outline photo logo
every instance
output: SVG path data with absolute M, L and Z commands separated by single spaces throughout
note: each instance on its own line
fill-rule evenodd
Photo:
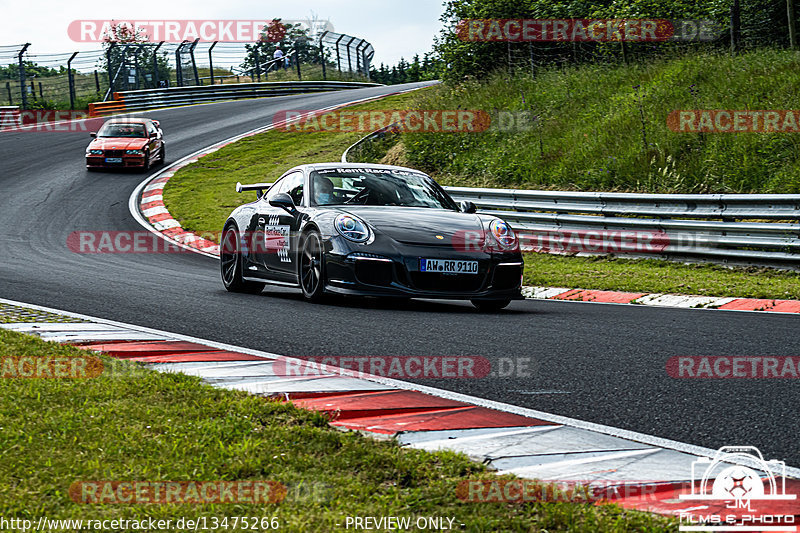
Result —
M 717 531 L 755 531 L 754 526 L 770 524 L 769 530 L 780 531 L 796 531 L 796 525 L 783 528 L 777 526 L 794 523 L 794 515 L 755 514 L 760 501 L 795 501 L 798 495 L 785 493 L 785 462 L 776 460 L 765 461 L 758 448 L 751 446 L 726 446 L 719 449 L 714 458 L 704 457 L 692 462 L 692 492 L 679 495 L 680 500 L 699 502 L 725 502 L 730 514 L 699 515 L 689 512 L 681 512 L 679 531 L 698 531 L 698 525 L 710 527 Z

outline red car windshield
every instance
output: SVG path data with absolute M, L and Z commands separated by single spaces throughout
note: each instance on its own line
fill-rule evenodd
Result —
M 106 123 L 99 131 L 97 137 L 118 137 L 139 138 L 146 137 L 145 128 L 143 124 L 124 124 Z

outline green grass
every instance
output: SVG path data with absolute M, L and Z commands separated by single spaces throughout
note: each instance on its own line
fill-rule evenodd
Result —
M 253 201 L 254 193 L 236 193 L 234 187 L 237 181 L 244 183 L 272 182 L 287 170 L 298 164 L 340 161 L 342 152 L 367 133 L 292 132 L 273 130 L 234 143 L 202 158 L 196 163 L 181 169 L 168 181 L 164 189 L 164 202 L 172 215 L 185 229 L 199 233 L 221 232 L 223 224 L 233 209 L 239 205 Z M 403 94 L 355 106 L 350 109 L 403 109 L 411 105 L 415 96 L 411 94 Z
M 639 260 L 618 258 L 565 256 L 539 253 L 525 255 L 524 283 L 530 285 L 656 293 L 670 293 L 726 297 L 730 296 L 777 299 L 800 299 L 800 273 L 763 268 L 728 268 L 716 265 L 686 264 L 657 260 Z
M 675 524 L 663 518 L 608 506 L 559 503 L 496 504 L 464 503 L 455 497 L 456 484 L 463 479 L 492 478 L 484 467 L 452 452 L 429 453 L 402 448 L 392 441 L 376 441 L 355 432 L 344 432 L 330 427 L 325 416 L 247 394 L 211 388 L 196 378 L 178 374 L 160 374 L 127 361 L 116 361 L 116 369 L 130 372 L 92 379 L 1 379 L 0 386 L 0 513 L 3 518 L 79 518 L 84 519 L 275 516 L 285 531 L 331 531 L 348 516 L 452 516 L 469 531 L 663 531 Z M 133 505 L 75 504 L 67 493 L 73 481 L 165 481 L 268 480 L 285 484 L 289 493 L 281 504 Z M 0 356 L 75 357 L 87 352 L 0 329 Z
M 406 134 L 403 139 L 408 162 L 430 173 L 443 184 L 541 189 L 694 193 L 800 193 L 800 135 L 793 133 L 720 133 L 716 134 L 674 133 L 666 127 L 666 116 L 675 109 L 796 109 L 800 78 L 800 54 L 794 51 L 766 49 L 736 55 L 702 53 L 629 65 L 597 63 L 539 70 L 535 79 L 525 72 L 512 76 L 502 72 L 486 82 L 472 81 L 441 85 L 419 95 L 417 105 L 424 108 L 529 111 L 540 118 L 537 126 L 523 133 Z M 645 124 L 640 117 L 639 96 Z

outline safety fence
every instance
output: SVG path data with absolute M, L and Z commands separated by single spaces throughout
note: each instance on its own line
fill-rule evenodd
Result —
M 40 53 L 30 43 L 0 46 L 0 105 L 18 106 L 22 109 L 87 109 L 88 103 L 112 99 L 114 93 L 150 89 L 278 81 L 324 80 L 337 81 L 368 81 L 374 47 L 364 39 L 334 32 L 321 31 L 302 34 L 293 34 L 292 41 L 284 44 L 261 41 L 250 43 L 220 41 L 171 43 L 167 42 L 107 43 L 101 49 L 60 53 Z

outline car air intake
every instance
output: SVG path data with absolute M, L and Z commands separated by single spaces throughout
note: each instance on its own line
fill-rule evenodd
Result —
M 522 269 L 522 265 L 511 264 L 507 265 L 499 264 L 495 269 L 492 282 L 492 288 L 499 290 L 514 289 L 520 286 L 521 281 Z
M 393 280 L 393 262 L 390 260 L 365 257 L 357 257 L 355 267 L 355 273 L 359 282 L 363 284 L 370 285 L 387 286 L 391 284 Z

